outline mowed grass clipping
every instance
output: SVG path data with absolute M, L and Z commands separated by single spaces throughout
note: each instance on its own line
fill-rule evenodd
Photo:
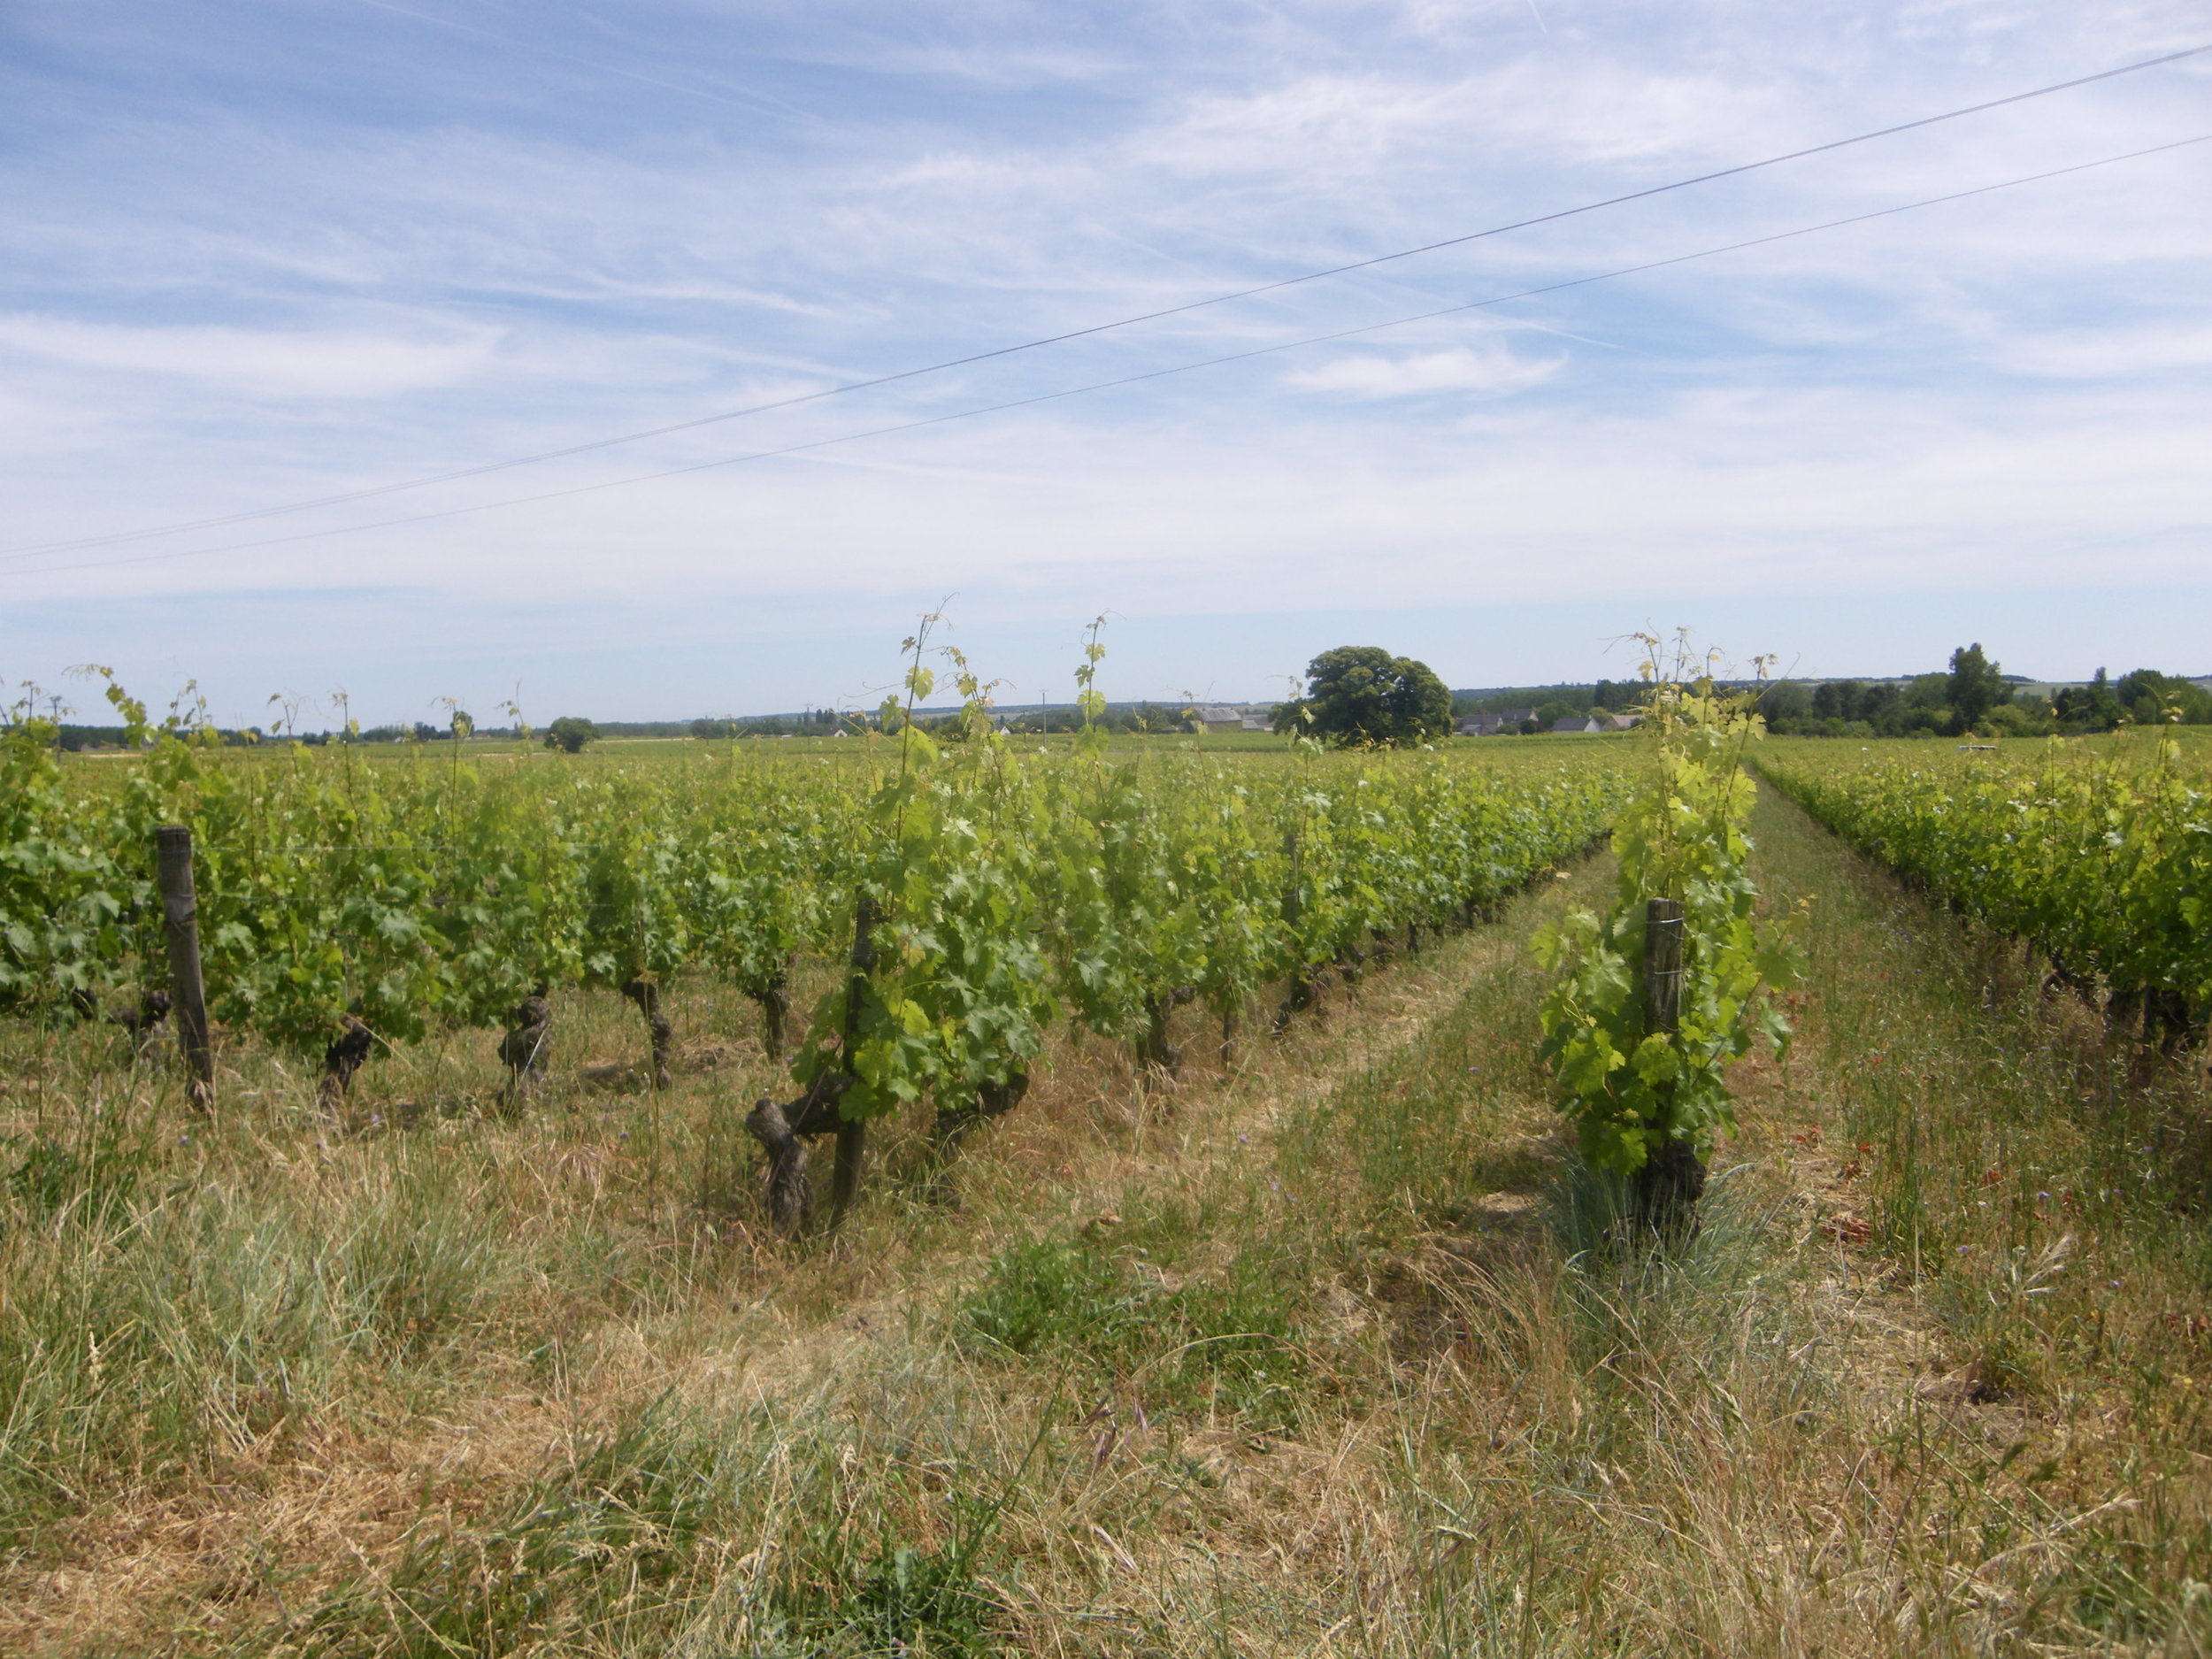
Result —
M 1771 902 L 1814 901 L 1796 1051 L 1739 1068 L 1743 1133 L 1719 1154 L 1701 1228 L 1673 1257 L 1620 1247 L 1557 1126 L 1536 1056 L 1534 926 L 1600 890 L 1598 863 L 1515 901 L 1502 920 L 1393 965 L 1241 1067 L 1148 1091 L 1096 1048 L 1063 1048 L 1039 1095 L 941 1183 L 892 1144 L 886 1183 L 844 1239 L 789 1250 L 752 1227 L 737 1119 L 765 1070 L 741 1054 L 686 1075 L 666 1098 L 579 1092 L 515 1125 L 460 1113 L 329 1145 L 277 1108 L 180 1147 L 180 1120 L 111 1095 L 58 1052 L 42 1061 L 47 1132 L 12 1153 L 5 1310 L 12 1643 L 26 1651 L 389 1654 L 1729 1655 L 2198 1653 L 2212 1643 L 2212 1505 L 2200 1381 L 2209 1382 L 2202 1077 L 2119 1048 L 2017 953 L 1908 895 L 1770 798 L 1755 824 Z M 466 1093 L 467 1061 L 423 1059 L 393 1099 Z M 578 1010 L 590 1053 L 637 1046 L 617 1010 Z M 743 1014 L 699 1003 L 689 1029 L 736 1030 Z

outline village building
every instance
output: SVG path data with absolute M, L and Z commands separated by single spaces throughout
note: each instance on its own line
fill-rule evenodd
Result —
M 1524 723 L 1536 719 L 1536 711 L 1532 709 L 1505 710 L 1495 715 L 1479 715 L 1461 720 L 1455 729 L 1458 734 L 1467 736 L 1486 736 L 1519 733 Z

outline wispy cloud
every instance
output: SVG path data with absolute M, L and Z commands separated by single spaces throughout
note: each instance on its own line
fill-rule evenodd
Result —
M 308 400 L 373 398 L 451 385 L 484 368 L 497 347 L 499 330 L 479 327 L 445 340 L 351 332 L 264 330 L 211 325 L 146 326 L 78 321 L 41 314 L 0 315 L 0 352 L 13 351 L 85 370 L 177 378 L 247 396 Z
M 2087 381 L 2179 373 L 2199 374 L 2212 365 L 2212 324 L 2126 327 L 2123 328 L 2058 330 L 2032 337 L 1992 342 L 1991 358 L 1995 365 L 2015 373 Z
M 1285 377 L 1287 384 L 1302 391 L 1342 394 L 1362 399 L 1382 399 L 1458 392 L 1504 396 L 1539 385 L 1559 371 L 1565 358 L 1532 359 L 1519 357 L 1501 346 L 1480 349 L 1464 347 L 1439 351 L 1394 356 L 1363 354 L 1344 356 L 1314 368 L 1297 371 Z
M 515 0 L 404 0 L 313 8 L 242 4 L 219 36 L 153 0 L 30 10 L 0 53 L 0 472 L 13 545 L 257 507 L 656 426 L 1086 325 L 1610 195 L 2184 44 L 2203 23 L 2188 0 L 2145 0 L 2115 14 L 2042 0 L 1576 7 L 1518 0 L 1290 0 L 1256 9 L 833 0 L 641 0 L 619 23 Z M 68 603 L 167 594 L 206 620 L 248 590 L 336 595 L 367 583 L 430 595 L 486 656 L 534 651 L 557 611 L 582 641 L 638 594 L 674 592 L 858 637 L 920 592 L 1001 618 L 1343 606 L 1531 592 L 1598 603 L 1663 567 L 1677 592 L 1921 592 L 1930 580 L 2162 582 L 2212 526 L 2200 462 L 2212 437 L 2201 290 L 2212 149 L 1485 313 L 1614 351 L 1440 323 L 781 461 L 329 539 L 22 580 L 0 558 L 0 653 L 14 664 L 63 648 L 41 621 Z M 1693 192 L 873 392 L 357 508 L 113 549 L 166 553 L 593 483 L 1014 400 L 1669 255 L 2199 131 L 2210 71 L 2184 67 Z M 739 660 L 726 706 L 803 702 Z M 361 635 L 364 684 L 390 651 Z M 221 658 L 251 673 L 250 629 Z M 514 594 L 549 596 L 526 627 Z

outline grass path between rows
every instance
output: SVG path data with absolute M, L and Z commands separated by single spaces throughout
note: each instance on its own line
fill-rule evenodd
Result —
M 885 1654 L 1507 1655 L 2205 1653 L 2212 1632 L 2212 1485 L 2201 1383 L 2212 1384 L 2202 1077 L 2113 1050 L 2085 1010 L 2047 998 L 2027 958 L 1902 890 L 1767 790 L 1754 828 L 1770 906 L 1812 905 L 1793 1052 L 1740 1067 L 1741 1133 L 1720 1150 L 1700 1233 L 1674 1260 L 1606 1245 L 1603 1195 L 1578 1176 L 1539 1062 L 1532 931 L 1571 904 L 1604 902 L 1611 861 L 1598 858 L 1515 901 L 1502 920 L 1395 964 L 1281 1043 L 1254 1041 L 1242 1070 L 1144 1097 L 1102 1056 L 1064 1050 L 1035 1098 L 964 1161 L 949 1208 L 897 1167 L 844 1238 L 792 1252 L 726 1222 L 714 1248 L 668 1264 L 665 1289 L 565 1326 L 557 1352 L 494 1355 L 411 1406 L 380 1395 L 391 1439 L 332 1433 L 234 1502 L 169 1502 L 205 1534 L 198 1547 L 111 1555 L 111 1586 L 54 1589 L 14 1626 L 25 1651 L 826 1655 Z M 516 1156 L 557 1210 L 597 1153 L 524 1128 Z
M 1829 1248 L 1819 1278 L 1851 1316 L 1861 1340 L 1807 1361 L 1844 1384 L 1850 1478 L 1827 1492 L 1816 1479 L 1799 1492 L 1804 1516 L 1828 1532 L 1801 1571 L 1822 1624 L 1861 1597 L 1831 1641 L 1773 1645 L 1784 1652 L 2099 1653 L 2203 1655 L 2212 1642 L 2212 1441 L 2201 1385 L 2212 1371 L 2211 1101 L 2200 1052 L 2165 1061 L 2107 1033 L 2101 1015 L 2043 984 L 2048 964 L 1917 895 L 1838 842 L 1769 786 L 1759 810 L 1760 875 L 1771 903 L 1810 898 L 1812 962 L 1797 1053 L 1745 1144 L 1763 1148 Z

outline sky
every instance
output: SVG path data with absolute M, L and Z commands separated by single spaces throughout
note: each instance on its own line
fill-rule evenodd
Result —
M 77 665 L 104 663 L 158 709 L 190 681 L 225 723 L 266 722 L 271 697 L 299 700 L 303 724 L 434 718 L 455 698 L 478 718 L 673 718 L 873 703 L 922 613 L 1014 703 L 1068 699 L 1087 623 L 1102 615 L 1110 697 L 1271 699 L 1330 646 L 1381 644 L 1467 687 L 1632 675 L 1638 632 L 1671 633 L 1803 676 L 1922 672 L 1972 641 L 2013 672 L 2056 680 L 2142 666 L 2212 673 L 2212 142 L 2112 159 L 2212 134 L 2212 55 L 1258 295 L 1221 296 L 1623 196 L 2212 42 L 2201 4 L 2005 0 L 1348 1 L 1268 4 L 493 0 L 12 0 L 0 23 L 0 676 L 97 706 Z M 1173 314 L 925 373 L 909 372 L 1163 311 Z M 1827 230 L 1810 227 L 1967 191 L 1983 193 Z

